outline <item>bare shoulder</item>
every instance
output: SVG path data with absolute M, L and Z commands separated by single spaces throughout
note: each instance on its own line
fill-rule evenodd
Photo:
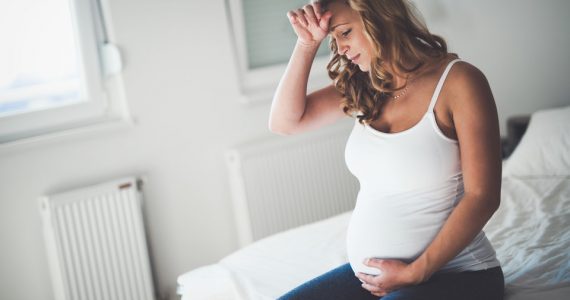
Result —
M 477 161 L 482 161 L 482 156 L 492 156 L 495 161 L 489 164 L 496 166 L 496 162 L 500 160 L 500 138 L 497 108 L 488 82 L 483 72 L 473 65 L 466 62 L 458 62 L 451 69 L 448 75 L 446 98 L 448 105 L 449 111 L 461 148 L 462 163 L 465 171 L 473 168 L 477 169 Z
M 459 61 L 453 65 L 448 75 L 445 91 L 448 106 L 451 112 L 463 110 L 470 110 L 474 112 L 484 109 L 494 109 L 495 104 L 487 78 L 481 70 L 475 66 L 465 61 Z
M 483 89 L 488 89 L 489 85 L 486 77 L 480 69 L 473 65 L 467 62 L 463 61 L 459 61 L 451 68 L 447 78 L 448 86 L 448 91 L 452 94 L 460 95 L 465 93 Z

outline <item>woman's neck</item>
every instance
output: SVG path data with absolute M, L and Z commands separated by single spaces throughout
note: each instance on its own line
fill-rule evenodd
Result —
M 397 72 L 391 63 L 384 64 L 384 68 L 393 76 L 392 80 L 394 88 L 395 87 L 403 87 L 405 83 L 406 84 L 409 79 L 414 74 L 407 73 L 403 73 Z
M 427 72 L 434 67 L 438 66 L 441 59 L 435 59 L 426 62 L 420 67 L 415 71 L 408 73 L 400 73 L 396 71 L 392 63 L 386 63 L 384 66 L 387 71 L 393 76 L 392 82 L 394 87 L 398 88 L 403 86 L 416 78 L 421 77 L 421 75 Z M 404 62 L 403 64 L 406 69 L 412 69 L 417 66 L 419 62 Z

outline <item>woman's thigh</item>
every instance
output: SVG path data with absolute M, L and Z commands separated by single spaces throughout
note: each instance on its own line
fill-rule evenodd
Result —
M 453 273 L 438 274 L 433 276 L 427 281 L 421 284 L 400 289 L 382 297 L 382 300 L 428 300 L 432 299 L 445 300 L 453 300 L 457 299 L 464 300 L 477 300 L 481 299 L 490 300 L 502 300 L 504 296 L 504 279 L 501 267 L 489 269 L 488 270 Z
M 361 286 L 361 281 L 355 275 L 349 264 L 344 264 L 297 287 L 279 298 L 277 300 L 294 300 L 298 299 L 309 300 L 337 299 L 358 300 L 375 300 L 379 299 Z
M 381 298 L 383 300 L 429 300 L 433 299 L 442 300 L 478 300 L 482 299 L 489 300 L 502 300 L 504 293 L 504 280 L 501 268 L 497 267 L 488 270 L 468 272 L 437 274 L 433 276 L 427 281 L 418 285 L 406 287 L 393 292 Z M 380 298 L 373 295 L 362 287 L 360 281 L 355 275 L 349 264 L 345 264 L 311 280 L 297 287 L 279 298 L 279 300 L 294 300 L 298 299 L 311 300 L 315 299 L 360 300 L 376 300 Z

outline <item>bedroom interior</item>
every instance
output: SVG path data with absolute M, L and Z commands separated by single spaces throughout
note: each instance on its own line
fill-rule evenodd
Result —
M 121 124 L 73 130 L 64 134 L 0 144 L 0 299 L 59 299 L 54 285 L 39 202 L 42 197 L 131 176 L 144 179 L 142 206 L 154 296 L 156 300 L 231 299 L 269 299 L 345 260 L 343 236 L 358 185 L 345 168 L 342 150 L 354 120 L 343 120 L 338 124 L 299 136 L 281 137 L 269 132 L 267 125 L 271 98 L 264 92 L 247 98 L 239 70 L 228 6 L 229 0 L 201 1 L 69 0 L 102 4 L 109 43 L 116 45 L 122 57 L 122 70 L 116 75 L 130 119 Z M 501 209 L 486 229 L 506 269 L 508 288 L 507 300 L 567 299 L 570 294 L 569 234 L 570 220 L 570 139 L 569 135 L 570 77 L 570 1 L 560 0 L 537 1 L 527 0 L 477 1 L 417 0 L 417 4 L 431 30 L 445 37 L 453 51 L 482 70 L 489 80 L 498 108 L 504 158 L 503 199 Z M 6 37 L 22 32 L 0 25 L 0 35 Z M 298 182 L 320 174 L 320 180 L 304 185 Z M 279 79 L 270 73 L 264 80 L 272 83 Z M 282 283 L 266 280 L 270 272 Z M 6 66 L 10 60 L 0 58 L 0 65 Z M 254 188 L 260 181 L 265 188 Z M 318 208 L 327 203 L 326 211 Z

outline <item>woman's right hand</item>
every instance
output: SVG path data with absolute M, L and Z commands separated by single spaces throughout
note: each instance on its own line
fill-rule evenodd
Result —
M 303 7 L 296 10 L 289 11 L 287 15 L 294 30 L 298 37 L 298 42 L 306 46 L 319 46 L 322 40 L 327 36 L 329 28 L 329 23 L 332 13 L 329 11 L 323 13 L 319 2 L 315 2 L 312 4 L 308 4 Z

